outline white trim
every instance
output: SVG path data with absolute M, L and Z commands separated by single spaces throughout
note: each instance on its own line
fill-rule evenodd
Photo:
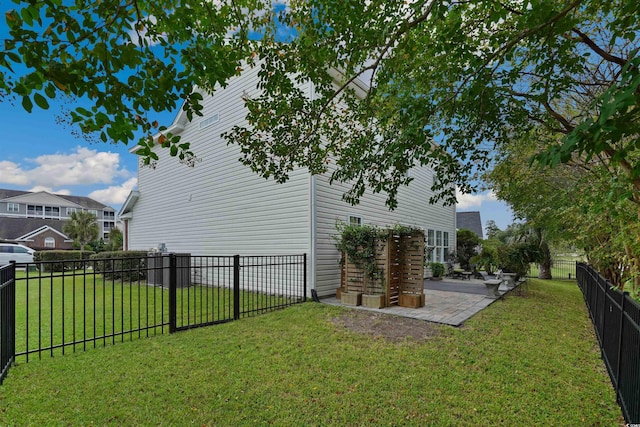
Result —
M 33 241 L 29 239 L 32 238 L 37 235 L 48 230 L 52 231 L 67 240 L 64 241 L 70 241 L 72 242 L 74 240 L 69 240 L 69 237 L 55 229 L 47 225 L 44 225 L 39 228 L 28 233 L 15 239 L 16 240 L 26 240 Z
M 139 197 L 139 191 L 135 190 L 131 190 L 121 208 L 117 214 L 117 218 L 123 219 L 127 219 L 132 218 L 133 214 L 132 210 L 136 203 Z
M 347 224 L 350 225 L 363 225 L 364 223 L 364 219 L 361 215 L 353 214 L 348 214 L 347 217 Z M 355 224 L 353 224 L 351 220 L 352 218 L 360 220 L 359 221 L 359 223 Z

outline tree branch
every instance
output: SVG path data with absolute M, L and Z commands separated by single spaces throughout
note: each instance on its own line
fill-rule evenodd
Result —
M 624 59 L 611 54 L 600 47 L 591 39 L 585 34 L 576 28 L 573 28 L 572 31 L 579 36 L 579 39 L 600 56 L 607 61 L 615 63 L 621 66 L 625 66 L 628 61 Z

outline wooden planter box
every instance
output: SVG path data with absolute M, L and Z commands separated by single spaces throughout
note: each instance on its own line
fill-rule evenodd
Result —
M 401 294 L 399 297 L 399 306 L 403 307 L 412 308 L 417 308 L 424 307 L 425 303 L 425 294 Z
M 394 305 L 401 305 L 399 299 L 401 294 L 417 295 L 419 301 L 406 307 L 414 306 L 419 307 L 424 305 L 424 297 L 420 297 L 424 289 L 424 234 L 417 230 L 410 234 L 402 234 L 390 232 L 386 239 L 380 239 L 376 242 L 375 253 L 375 260 L 378 270 L 381 274 L 375 279 L 368 277 L 361 268 L 353 264 L 343 252 L 341 279 L 342 296 L 346 293 L 357 293 L 374 292 L 380 294 L 385 294 L 384 307 L 390 307 Z
M 340 287 L 336 289 L 336 299 L 341 300 L 341 295 L 344 290 L 342 287 Z
M 362 301 L 362 293 L 350 292 L 342 292 L 341 295 L 341 303 L 345 305 L 356 306 L 357 306 L 361 305 Z
M 386 299 L 384 294 L 380 294 L 374 295 L 362 294 L 362 306 L 364 307 L 380 309 L 385 307 L 385 301 Z

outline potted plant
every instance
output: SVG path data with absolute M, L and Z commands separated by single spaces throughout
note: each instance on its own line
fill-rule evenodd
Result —
M 370 278 L 366 283 L 366 292 L 362 296 L 362 306 L 371 308 L 375 308 L 379 309 L 385 307 L 385 298 L 384 287 L 382 284 L 382 275 L 379 275 L 375 280 Z
M 363 289 L 366 282 L 375 282 L 376 279 L 381 276 L 379 268 L 376 261 L 376 244 L 378 240 L 384 234 L 377 227 L 366 225 L 350 225 L 342 224 L 337 227 L 341 235 L 336 239 L 336 246 L 344 255 L 341 262 L 349 261 L 363 272 L 363 276 L 362 281 L 354 282 L 347 282 L 346 286 L 341 291 L 341 302 L 346 305 L 360 305 L 362 302 Z
M 432 274 L 431 279 L 432 280 L 442 280 L 442 276 L 443 276 L 445 271 L 445 267 L 442 263 L 436 262 L 431 262 L 429 265 Z

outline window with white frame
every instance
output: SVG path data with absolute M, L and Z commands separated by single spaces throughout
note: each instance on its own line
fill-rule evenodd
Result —
M 431 263 L 434 259 L 435 247 L 435 231 L 428 228 L 427 233 L 426 239 L 427 253 L 427 261 Z
M 56 206 L 45 206 L 45 218 L 59 218 L 60 216 L 60 208 Z
M 439 230 L 434 230 L 428 229 L 427 231 L 426 240 L 427 250 L 431 249 L 431 256 L 429 257 L 429 261 L 443 263 L 448 261 L 449 257 L 449 233 Z
M 10 212 L 19 212 L 19 204 L 15 203 L 8 203 L 7 206 L 7 211 Z
M 447 232 L 443 232 L 443 258 L 444 262 L 448 262 L 449 260 L 449 233 Z
M 98 216 L 98 211 L 93 209 L 89 209 L 91 210 L 88 210 L 88 214 L 89 213 L 93 215 L 97 218 Z
M 349 218 L 349 225 L 353 225 L 357 226 L 362 225 L 362 217 L 353 215 L 349 215 L 348 220 Z
M 77 211 L 77 210 L 78 209 L 74 208 L 67 207 L 66 210 L 66 216 L 71 216 L 72 214 L 73 213 Z
M 44 208 L 43 206 L 35 205 L 28 205 L 27 208 L 27 216 L 42 217 L 43 217 Z
M 55 248 L 55 238 L 51 237 L 46 237 L 44 240 L 44 247 L 47 248 Z

